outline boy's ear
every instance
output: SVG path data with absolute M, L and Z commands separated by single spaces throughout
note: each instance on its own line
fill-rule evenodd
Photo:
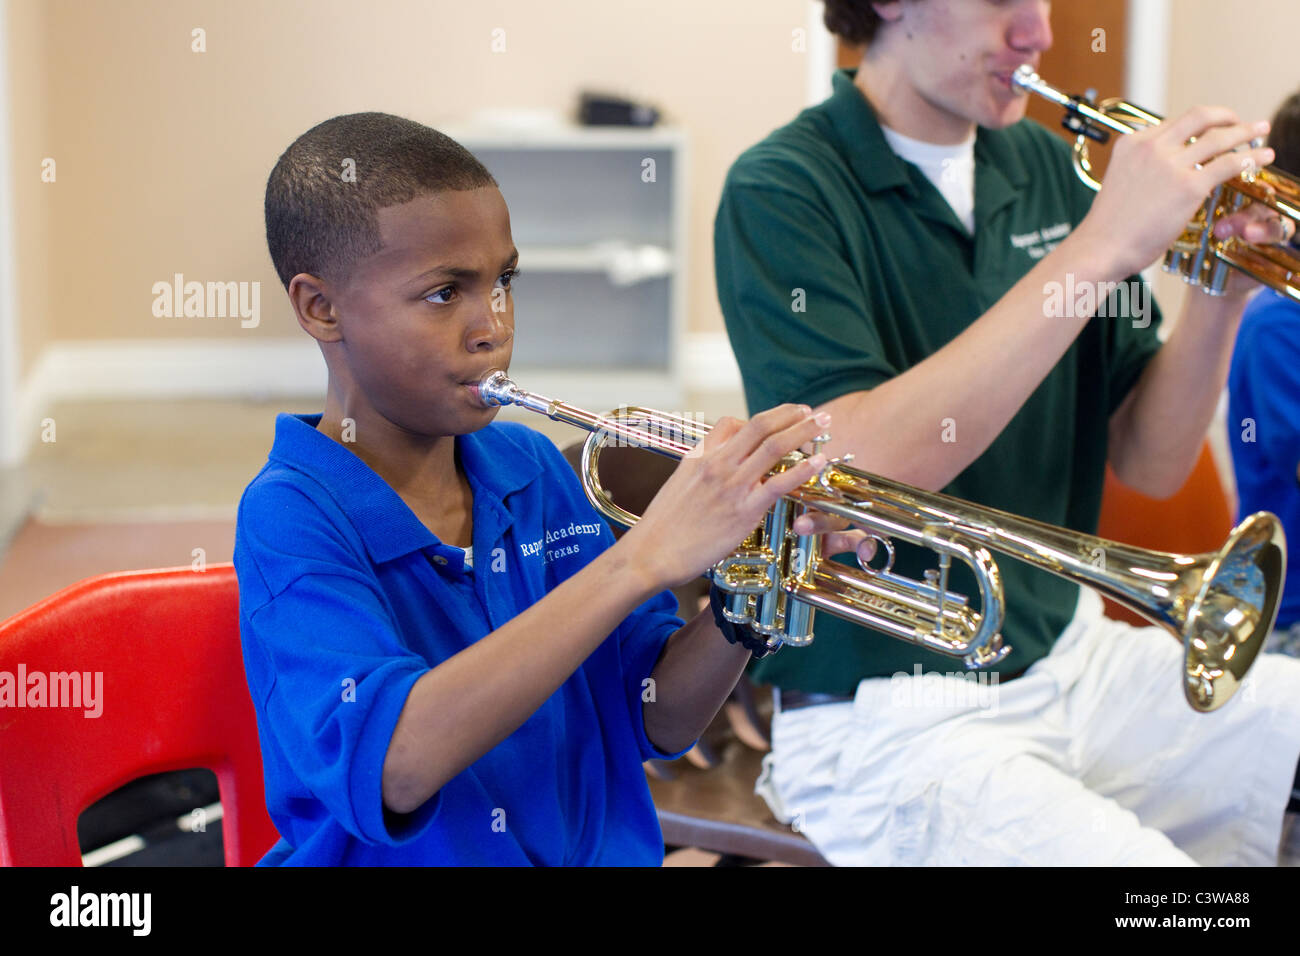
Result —
M 872 2 L 871 7 L 883 22 L 890 23 L 897 21 L 902 15 L 902 5 L 901 0 L 892 0 L 892 2 Z
M 299 324 L 307 333 L 320 342 L 335 342 L 341 339 L 337 317 L 334 313 L 326 283 L 319 278 L 306 273 L 301 273 L 290 279 L 288 294 Z

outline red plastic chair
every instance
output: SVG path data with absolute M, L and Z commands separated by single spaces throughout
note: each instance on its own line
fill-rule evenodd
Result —
M 279 839 L 265 807 L 262 766 L 255 717 L 244 674 L 238 626 L 238 589 L 232 564 L 218 564 L 200 572 L 186 568 L 105 574 L 76 583 L 0 624 L 0 671 L 17 676 L 21 664 L 27 673 L 102 672 L 101 715 L 87 717 L 84 707 L 0 707 L 0 865 L 81 866 L 76 824 L 84 808 L 132 780 L 148 774 L 200 767 L 211 769 L 217 777 L 223 812 L 223 841 L 227 866 L 253 865 Z
M 1154 499 L 1141 494 L 1120 482 L 1111 467 L 1107 466 L 1098 533 L 1103 537 L 1146 548 L 1189 554 L 1216 551 L 1222 546 L 1233 524 L 1230 506 L 1208 441 L 1202 447 L 1198 460 L 1183 487 L 1167 500 Z M 1135 613 L 1106 599 L 1106 614 L 1113 618 L 1144 626 L 1150 623 Z

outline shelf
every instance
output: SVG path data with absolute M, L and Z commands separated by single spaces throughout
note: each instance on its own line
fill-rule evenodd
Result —
M 520 248 L 520 267 L 521 271 L 604 273 L 612 284 L 620 287 L 671 275 L 677 267 L 668 248 L 654 244 L 609 240 L 583 245 L 525 245 Z
M 686 136 L 679 128 L 584 127 L 560 123 L 497 125 L 481 122 L 441 128 L 475 154 L 497 181 L 509 207 L 513 237 L 520 251 L 520 280 L 515 289 L 514 361 L 521 386 L 596 411 L 628 403 L 672 409 L 683 401 L 678 356 L 684 324 L 687 259 Z
M 587 150 L 674 149 L 683 145 L 685 138 L 682 130 L 672 127 L 590 127 L 568 124 L 531 128 L 514 128 L 467 124 L 436 128 L 470 150 L 483 149 L 538 149 Z

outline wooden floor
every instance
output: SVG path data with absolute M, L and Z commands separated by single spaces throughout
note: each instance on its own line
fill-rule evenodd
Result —
M 206 564 L 230 561 L 233 553 L 234 521 L 199 521 L 78 524 L 46 524 L 29 517 L 14 537 L 0 565 L 0 621 L 75 582 L 91 576 L 113 571 L 188 566 L 201 559 Z
M 277 412 L 319 410 L 319 399 L 263 401 L 195 401 L 70 402 L 55 406 L 47 415 L 55 427 L 31 447 L 26 465 L 0 477 L 0 620 L 82 578 L 108 571 L 191 565 L 195 560 L 230 561 L 233 551 L 234 521 L 240 493 L 267 459 Z

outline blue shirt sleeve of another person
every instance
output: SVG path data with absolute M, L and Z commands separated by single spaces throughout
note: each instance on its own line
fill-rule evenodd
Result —
M 1281 520 L 1288 542 L 1300 541 L 1300 415 L 1300 304 L 1267 288 L 1259 292 L 1247 306 L 1235 344 L 1229 376 L 1229 412 L 1228 431 L 1237 489 L 1239 518 L 1257 511 L 1271 511 Z M 1300 561 L 1290 560 L 1275 627 L 1283 631 L 1300 622 Z
M 475 568 L 470 571 L 419 522 L 390 487 L 347 449 L 315 430 L 319 416 L 279 416 L 272 457 L 241 499 L 235 555 L 246 672 L 258 720 L 269 810 L 282 838 L 263 864 L 585 864 L 662 862 L 662 840 L 640 761 L 678 755 L 660 753 L 646 736 L 641 712 L 648 679 L 669 635 L 682 626 L 668 591 L 638 607 L 524 725 L 447 784 L 411 815 L 392 814 L 382 804 L 382 772 L 388 746 L 407 697 L 422 674 L 516 616 L 612 545 L 612 535 L 587 502 L 574 473 L 547 439 L 521 426 L 495 425 L 458 440 L 458 449 L 475 494 Z
M 1235 344 L 1229 380 L 1230 402 L 1239 419 L 1228 424 L 1234 445 L 1254 444 L 1261 460 L 1291 481 L 1300 462 L 1300 304 L 1269 289 L 1259 291 L 1248 305 Z

